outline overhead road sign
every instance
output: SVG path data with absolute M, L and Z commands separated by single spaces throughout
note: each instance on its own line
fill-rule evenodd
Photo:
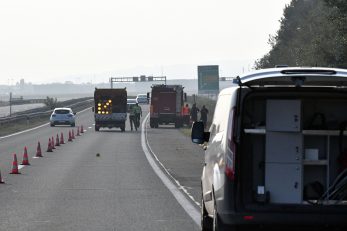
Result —
M 219 66 L 217 65 L 208 65 L 206 66 L 198 66 L 198 90 L 199 94 L 205 94 L 218 93 L 219 91 Z
M 150 76 L 140 75 L 142 76 L 128 77 L 111 77 L 110 80 L 111 88 L 113 88 L 113 83 L 120 82 L 147 82 L 158 81 L 162 81 L 166 83 L 166 76 Z

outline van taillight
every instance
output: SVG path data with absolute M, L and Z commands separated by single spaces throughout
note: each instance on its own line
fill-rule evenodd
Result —
M 236 108 L 234 107 L 231 112 L 230 114 L 229 121 L 233 121 L 232 122 L 228 127 L 228 151 L 225 160 L 225 173 L 228 178 L 232 180 L 236 179 L 235 178 L 235 161 L 236 149 L 236 145 L 234 141 L 234 126 L 236 122 L 236 118 L 235 114 Z

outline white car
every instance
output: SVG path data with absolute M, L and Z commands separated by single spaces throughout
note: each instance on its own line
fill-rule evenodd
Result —
M 73 112 L 71 108 L 55 108 L 50 117 L 50 123 L 51 127 L 52 127 L 56 125 L 69 125 L 72 127 L 76 126 L 75 125 L 75 117 L 76 113 Z
M 137 102 L 139 103 L 143 103 L 148 104 L 149 102 L 148 101 L 147 94 L 138 94 L 136 98 Z

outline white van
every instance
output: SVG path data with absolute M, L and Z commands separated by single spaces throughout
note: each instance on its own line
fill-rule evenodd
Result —
M 330 68 L 272 68 L 258 71 L 235 78 L 234 86 L 220 91 L 210 131 L 205 133 L 202 122 L 195 122 L 192 129 L 192 142 L 205 145 L 206 150 L 202 178 L 202 207 L 201 212 L 202 230 L 238 230 L 242 228 L 264 228 L 277 227 L 293 229 L 318 228 L 345 230 L 347 223 L 347 130 L 347 70 Z

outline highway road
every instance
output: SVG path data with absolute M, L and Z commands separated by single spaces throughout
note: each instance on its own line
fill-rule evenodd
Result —
M 47 145 L 48 138 L 59 133 L 63 132 L 67 142 L 67 135 L 71 127 L 51 127 L 44 125 L 36 129 L 12 136 L 0 138 L 0 169 L 6 184 L 0 184 L 0 230 L 58 230 L 172 230 L 199 230 L 197 223 L 198 205 L 193 203 L 190 198 L 175 194 L 181 190 L 168 187 L 168 183 L 164 184 L 163 176 L 159 177 L 151 164 L 143 148 L 143 132 L 130 132 L 128 123 L 125 134 L 116 129 L 94 132 L 92 111 L 89 109 L 78 114 L 77 125 L 83 125 L 86 131 L 83 135 L 49 153 L 45 152 Z M 12 153 L 17 153 L 19 162 L 21 162 L 24 145 L 28 147 L 30 164 L 21 169 L 21 175 L 9 174 L 13 160 Z M 38 140 L 41 142 L 44 158 L 33 158 Z M 193 207 L 182 206 L 183 200 L 189 200 Z M 198 197 L 198 188 L 191 191 L 193 196 Z M 163 156 L 165 163 L 168 157 Z M 195 217 L 188 211 L 194 212 Z M 154 142 L 152 146 L 159 145 Z

